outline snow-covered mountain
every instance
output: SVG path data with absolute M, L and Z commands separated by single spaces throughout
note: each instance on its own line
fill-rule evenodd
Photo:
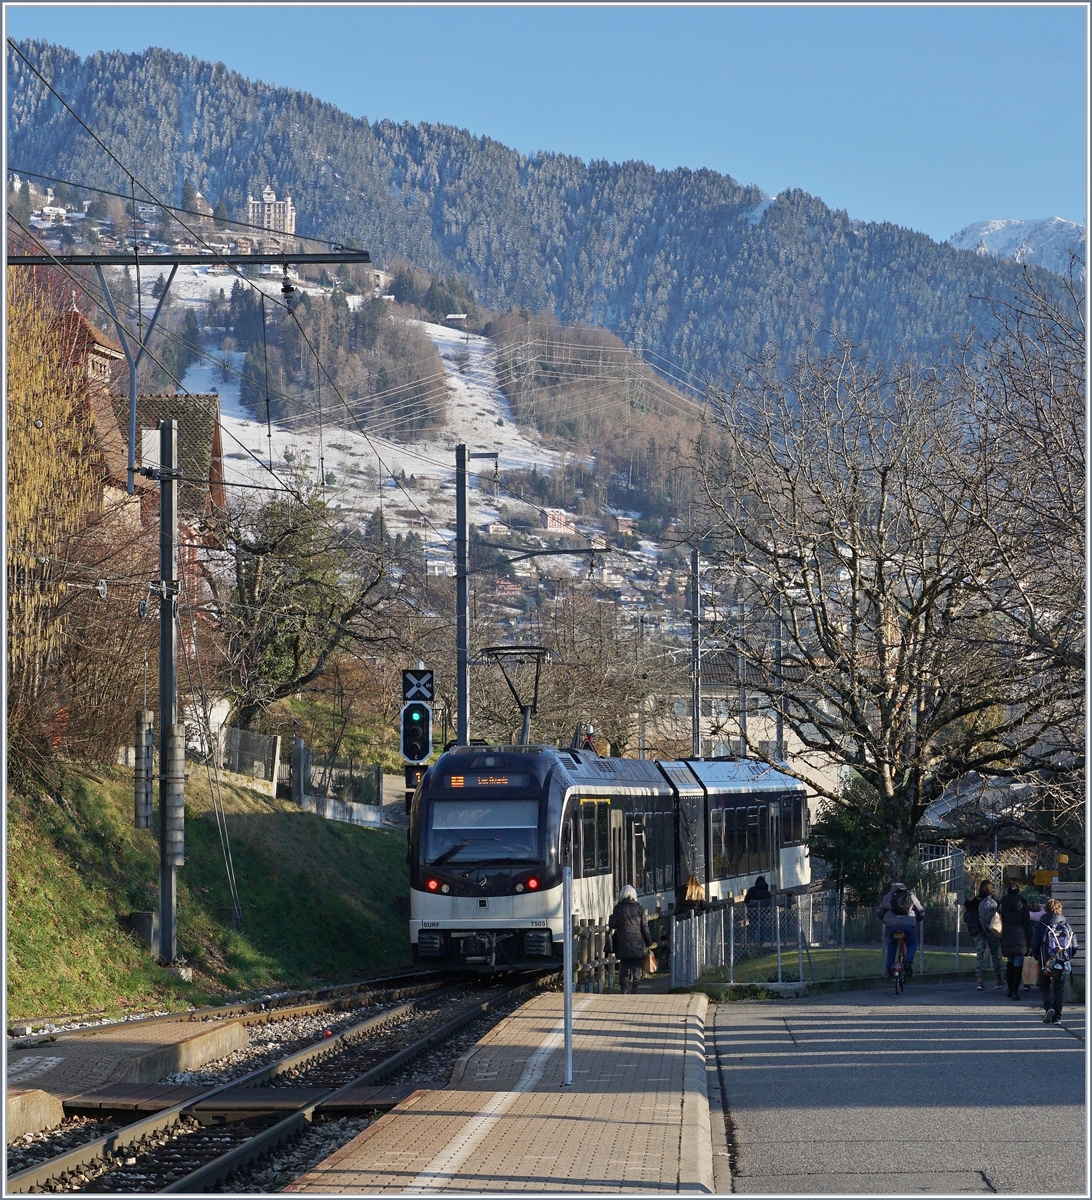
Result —
M 1040 219 L 1014 219 L 981 221 L 970 224 L 951 236 L 948 241 L 954 248 L 1042 267 L 1062 275 L 1069 275 L 1071 250 L 1085 261 L 1086 235 L 1084 226 L 1056 217 Z M 1078 267 L 1078 273 L 1083 279 L 1084 267 Z

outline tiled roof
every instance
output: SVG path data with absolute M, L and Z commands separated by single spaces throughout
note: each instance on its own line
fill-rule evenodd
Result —
M 57 322 L 63 333 L 65 351 L 70 349 L 73 357 L 81 357 L 93 349 L 106 353 L 108 357 L 124 360 L 124 353 L 121 347 L 105 333 L 97 328 L 77 311 L 67 310 L 59 315 Z
M 218 394 L 178 395 L 171 393 L 138 396 L 137 418 L 138 440 L 145 429 L 158 429 L 161 420 L 178 421 L 178 460 L 183 480 L 179 485 L 179 511 L 181 516 L 196 518 L 205 514 L 211 506 L 224 507 L 223 476 Z M 113 399 L 122 438 L 128 438 L 128 398 L 116 395 Z

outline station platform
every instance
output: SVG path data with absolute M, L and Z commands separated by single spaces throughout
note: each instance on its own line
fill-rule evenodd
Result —
M 184 1015 L 176 1019 L 129 1022 L 59 1035 L 55 1040 L 9 1051 L 7 1058 L 6 1095 L 6 1137 L 10 1139 L 54 1125 L 64 1118 L 63 1103 L 112 1084 L 150 1084 L 174 1072 L 196 1068 L 246 1046 L 250 1037 L 243 1018 L 201 1024 Z
M 564 1087 L 563 997 L 558 992 L 536 996 L 488 1033 L 457 1064 L 446 1089 L 419 1090 L 285 1190 L 325 1194 L 526 1192 L 712 1193 L 714 1189 L 705 1050 L 705 995 L 575 995 L 574 1000 L 573 1085 Z

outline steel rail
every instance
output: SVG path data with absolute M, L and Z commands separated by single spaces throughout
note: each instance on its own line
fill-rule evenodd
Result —
M 175 1124 L 178 1118 L 189 1113 L 196 1107 L 231 1089 L 256 1086 L 286 1070 L 290 1070 L 310 1060 L 327 1057 L 333 1048 L 345 1042 L 347 1038 L 366 1032 L 414 1009 L 421 998 L 372 1017 L 329 1039 L 322 1040 L 231 1081 L 216 1086 L 192 1098 L 125 1126 L 118 1130 L 16 1173 L 6 1179 L 6 1191 L 14 1194 L 25 1193 L 42 1186 L 58 1176 L 116 1154 L 120 1150 L 134 1144 L 145 1136 Z M 440 996 L 465 986 L 461 983 L 450 987 L 431 991 L 429 996 Z
M 388 1074 L 435 1044 L 441 1042 L 478 1017 L 520 996 L 543 988 L 557 974 L 526 982 L 506 991 L 503 995 L 469 1007 L 438 1028 L 423 1036 L 349 1082 L 335 1089 L 316 1089 L 316 1096 L 303 1103 L 299 1109 L 221 1156 L 162 1189 L 161 1193 L 192 1193 L 206 1191 L 222 1182 L 234 1172 L 266 1154 L 294 1136 L 312 1122 L 315 1110 L 334 1101 L 354 1089 L 378 1083 Z
M 401 971 L 351 983 L 296 991 L 278 997 L 239 1002 L 231 1005 L 213 1005 L 187 1011 L 134 1017 L 128 1019 L 49 1033 L 33 1034 L 7 1040 L 8 1052 L 73 1038 L 98 1036 L 125 1027 L 171 1021 L 203 1021 L 245 1016 L 249 1013 L 310 1015 L 300 1010 L 310 1004 L 314 1012 L 323 1011 L 321 1005 L 332 1004 L 338 998 L 366 997 L 370 994 L 393 992 L 395 999 L 412 994 L 417 985 L 397 986 L 403 981 L 422 980 L 450 974 L 441 970 L 432 969 L 421 971 Z

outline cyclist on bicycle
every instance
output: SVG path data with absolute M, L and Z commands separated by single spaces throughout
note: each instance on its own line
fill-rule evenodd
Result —
M 894 935 L 896 931 L 903 931 L 905 940 L 905 972 L 907 977 L 912 976 L 912 963 L 917 946 L 917 922 L 924 917 L 925 909 L 917 897 L 904 883 L 896 882 L 881 900 L 877 915 L 883 920 L 887 941 L 887 951 L 886 960 L 888 977 L 892 976 L 898 942 Z

